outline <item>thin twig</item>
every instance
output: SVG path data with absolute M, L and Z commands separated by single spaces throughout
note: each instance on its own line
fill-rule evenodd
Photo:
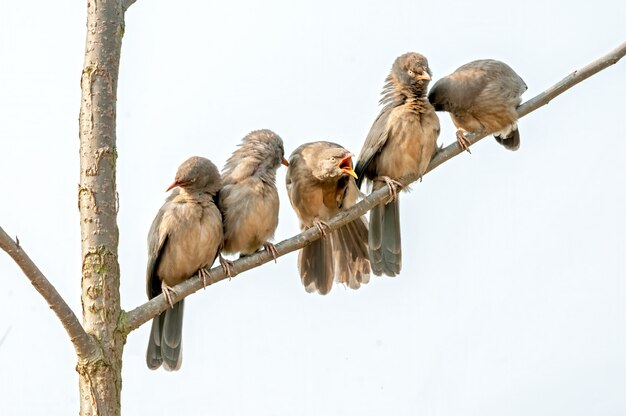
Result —
M 604 56 L 574 72 L 553 86 L 531 99 L 522 104 L 517 110 L 520 118 L 548 103 L 554 98 L 578 83 L 611 65 L 619 61 L 626 53 L 626 42 Z M 157 315 L 169 306 L 164 296 L 160 295 L 126 313 L 123 317 L 121 324 L 121 330 L 126 333 L 130 332 Z M 356 205 L 327 221 L 328 227 L 327 232 L 334 230 L 354 220 L 385 200 L 388 196 L 388 188 L 386 185 L 365 198 Z M 277 258 L 301 248 L 322 237 L 320 232 L 315 226 L 297 235 L 275 245 Z M 234 262 L 232 270 L 234 275 L 274 260 L 270 253 L 263 251 Z M 440 150 L 435 156 L 428 167 L 427 173 L 464 151 L 456 142 Z M 203 287 L 202 279 L 196 276 L 174 287 L 176 294 L 171 298 L 175 302 L 197 291 Z M 212 278 L 208 285 L 224 280 L 228 277 L 219 265 L 210 271 Z M 401 180 L 406 186 L 419 178 L 408 177 Z M 469 140 L 472 144 L 482 139 L 485 135 L 473 137 Z
M 0 348 L 6 339 L 9 333 L 10 333 L 11 327 L 10 327 L 5 331 L 4 335 L 0 339 Z
M 87 360 L 95 360 L 99 355 L 99 350 L 91 336 L 86 333 L 74 313 L 47 278 L 42 273 L 34 263 L 18 244 L 0 227 L 0 246 L 16 263 L 21 269 L 36 289 L 43 297 L 59 319 L 70 337 L 79 358 Z

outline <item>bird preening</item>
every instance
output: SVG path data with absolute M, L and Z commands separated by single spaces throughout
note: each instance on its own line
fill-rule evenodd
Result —
M 516 108 L 521 104 L 521 95 L 526 91 L 527 86 L 520 76 L 508 65 L 500 61 L 489 59 L 483 59 L 470 62 L 458 68 L 451 74 L 442 78 L 434 84 L 428 96 L 436 111 L 446 111 L 450 113 L 453 122 L 457 129 L 457 140 L 463 149 L 468 150 L 469 144 L 466 136 L 480 134 L 494 134 L 495 139 L 508 150 L 517 150 L 520 145 L 520 137 L 516 122 L 518 118 Z
M 282 165 L 289 165 L 284 156 L 283 140 L 271 130 L 258 130 L 250 133 L 244 138 L 240 146 L 227 161 L 222 173 L 223 187 L 219 193 L 218 204 L 223 216 L 224 236 L 223 253 L 228 254 L 240 253 L 240 257 L 255 253 L 263 247 L 276 257 L 276 252 L 271 240 L 278 225 L 279 199 L 276 183 L 276 170 Z M 230 275 L 230 262 L 222 260 L 222 264 L 226 266 L 228 275 Z
M 201 157 L 192 157 L 179 166 L 174 182 L 166 190 L 172 192 L 156 215 L 148 234 L 147 294 L 150 300 L 162 293 L 170 307 L 153 319 L 146 357 L 149 369 L 179 370 L 182 362 L 182 330 L 184 299 L 176 301 L 176 285 L 198 274 L 205 284 L 210 275 L 208 270 L 218 257 L 227 275 L 231 276 L 232 261 L 223 258 L 221 254 L 247 256 L 264 249 L 276 259 L 278 254 L 271 241 L 278 226 L 279 200 L 275 176 L 281 164 L 287 166 L 286 185 L 288 197 L 303 230 L 313 227 L 319 229 L 321 237 L 302 248 L 298 254 L 297 269 L 305 291 L 327 295 L 336 282 L 355 290 L 370 281 L 370 274 L 396 276 L 402 270 L 402 257 L 399 194 L 408 178 L 422 178 L 436 152 L 440 126 L 436 111 L 448 111 L 457 130 L 456 137 L 459 147 L 468 151 L 472 135 L 493 134 L 498 142 L 510 150 L 518 150 L 520 142 L 516 109 L 526 88 L 524 81 L 505 63 L 489 59 L 473 61 L 440 79 L 427 91 L 433 75 L 426 56 L 411 52 L 399 56 L 394 62 L 383 86 L 380 113 L 371 126 L 355 164 L 351 152 L 339 144 L 327 141 L 317 141 L 298 145 L 286 161 L 283 141 L 275 132 L 266 129 L 249 132 L 225 164 L 221 174 L 213 162 Z M 371 209 L 368 220 L 363 216 L 333 231 L 328 230 L 326 222 L 339 213 L 355 205 L 362 194 L 358 190 L 366 179 L 373 192 L 387 185 L 390 194 L 387 200 Z

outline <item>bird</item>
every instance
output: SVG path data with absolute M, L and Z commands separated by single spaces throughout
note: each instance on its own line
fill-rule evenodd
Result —
M 433 85 L 428 96 L 436 111 L 446 111 L 450 113 L 453 122 L 457 129 L 456 138 L 462 149 L 467 150 L 470 144 L 467 138 L 473 135 L 481 135 L 494 134 L 496 141 L 508 149 L 515 151 L 520 147 L 520 136 L 517 124 L 518 117 L 516 109 L 521 104 L 521 95 L 527 90 L 527 86 L 521 77 L 508 65 L 501 61 L 490 59 L 483 59 L 470 62 L 456 69 L 453 73 L 442 78 Z
M 384 205 L 377 205 L 370 211 L 369 228 L 369 253 L 372 271 L 376 275 L 394 276 L 400 273 L 402 260 L 399 203 L 396 190 L 402 189 L 401 181 L 409 178 L 422 177 L 437 149 L 436 143 L 440 129 L 439 120 L 432 105 L 427 101 L 426 92 L 432 75 L 426 57 L 418 53 L 408 52 L 396 58 L 383 88 L 380 103 L 383 108 L 371 127 L 359 155 L 355 170 L 358 177 L 356 185 L 360 188 L 364 179 L 368 179 L 372 184 L 372 191 L 382 188 L 386 183 L 389 187 L 390 197 Z
M 224 232 L 224 245 L 222 250 L 224 254 L 240 253 L 240 257 L 252 254 L 264 247 L 276 259 L 277 254 L 274 245 L 269 241 L 273 237 L 278 224 L 279 198 L 276 186 L 276 172 L 281 164 L 289 166 L 284 156 L 283 140 L 271 130 L 263 129 L 249 133 L 227 161 L 222 171 L 223 186 L 219 193 L 218 204 L 223 216 Z
M 188 159 L 178 168 L 174 182 L 168 187 L 167 192 L 175 188 L 158 212 L 149 230 L 148 237 L 147 290 L 149 300 L 162 293 L 171 306 L 153 320 L 147 350 L 146 359 L 148 368 L 155 370 L 162 364 L 165 370 L 174 371 L 180 368 L 182 361 L 182 325 L 184 306 L 184 299 L 173 304 L 172 297 L 175 293 L 172 287 L 197 274 L 201 276 L 206 285 L 206 277 L 210 277 L 207 268 L 212 265 L 223 243 L 223 228 L 221 214 L 215 203 L 215 198 L 222 184 L 220 174 L 216 166 L 206 158 L 194 156 Z
M 342 283 L 353 289 L 358 289 L 361 285 L 369 282 L 370 267 L 367 244 L 367 222 L 364 215 L 330 233 L 326 231 L 326 221 L 339 212 L 349 208 L 355 204 L 359 194 L 355 181 L 356 176 L 352 167 L 352 154 L 339 144 L 325 141 L 317 141 L 303 144 L 294 150 L 290 156 L 286 176 L 286 187 L 291 204 L 299 219 L 301 229 L 305 230 L 315 226 L 320 230 L 322 237 L 299 251 L 298 266 L 302 282 L 307 292 L 317 292 L 324 295 L 330 292 L 334 281 Z

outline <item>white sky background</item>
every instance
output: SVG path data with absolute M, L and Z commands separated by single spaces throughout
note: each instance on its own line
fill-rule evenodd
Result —
M 404 270 L 398 278 L 380 277 L 356 292 L 337 285 L 327 297 L 305 293 L 297 274 L 295 253 L 189 297 L 186 306 L 183 368 L 177 373 L 147 370 L 144 357 L 149 324 L 129 335 L 124 354 L 122 405 L 124 414 L 317 415 L 622 415 L 626 413 L 626 128 L 625 124 L 626 62 L 620 62 L 581 84 L 520 121 L 522 148 L 516 153 L 506 151 L 489 137 L 432 173 L 402 197 Z M 122 307 L 129 310 L 145 301 L 146 233 L 179 164 L 190 155 L 204 155 L 221 166 L 243 136 L 253 129 L 270 128 L 283 137 L 287 154 L 304 141 L 335 140 L 357 153 L 377 113 L 380 89 L 395 57 L 410 50 L 427 55 L 435 80 L 471 60 L 490 57 L 508 62 L 528 83 L 527 100 L 626 39 L 626 2 L 618 1 L 501 2 L 332 1 L 199 1 L 175 2 L 138 0 L 127 13 L 118 95 L 118 181 Z M 77 205 L 79 84 L 84 52 L 86 2 L 0 0 L 0 180 L 4 193 L 0 205 L 0 225 L 13 234 L 74 309 L 80 315 L 80 237 Z M 0 254 L 0 337 L 0 412 L 4 414 L 78 414 L 78 385 L 73 348 L 57 319 L 8 256 Z M 284 168 L 277 178 L 282 204 L 276 242 L 299 232 L 284 189 Z M 440 112 L 442 143 L 454 141 L 454 130 L 448 115 Z

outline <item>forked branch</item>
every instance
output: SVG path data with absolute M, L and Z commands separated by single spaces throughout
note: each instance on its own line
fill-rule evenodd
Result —
M 0 226 L 0 246 L 19 266 L 38 292 L 42 295 L 61 322 L 69 336 L 79 358 L 88 360 L 92 360 L 99 355 L 99 350 L 93 338 L 88 334 L 85 331 L 74 313 L 54 287 L 39 269 L 22 248 L 17 240 L 15 242 Z

